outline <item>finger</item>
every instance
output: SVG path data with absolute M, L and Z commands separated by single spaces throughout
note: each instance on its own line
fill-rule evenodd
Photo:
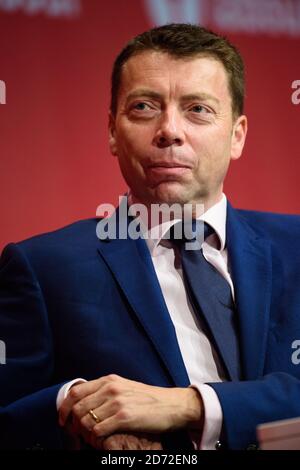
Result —
M 118 434 L 120 433 L 104 438 L 95 438 L 97 443 L 95 446 L 98 450 L 136 450 L 140 449 L 137 437 L 135 436 L 124 434 Z
M 150 438 L 148 439 L 144 439 L 142 445 L 143 445 L 142 449 L 151 450 L 162 450 L 162 447 L 161 442 L 153 440 L 154 439 Z
M 81 435 L 85 440 L 87 436 L 89 438 L 92 433 L 93 425 L 89 426 L 82 426 L 81 420 L 76 417 L 77 416 L 72 415 L 72 430 L 73 434 L 77 435 Z
M 124 437 L 123 450 L 146 450 L 150 449 L 150 444 L 148 440 L 141 438 L 138 433 L 138 435 L 132 434 L 127 434 L 122 434 Z
M 143 437 L 143 434 L 137 433 L 137 435 L 128 434 L 124 435 L 126 436 L 125 445 L 126 445 L 125 449 L 128 450 L 150 450 L 154 447 L 157 447 L 157 451 L 161 448 L 158 442 L 153 442 L 152 438 Z
M 79 434 L 85 443 L 90 444 L 88 445 L 93 446 L 93 442 L 94 443 L 92 430 L 89 431 L 89 430 L 82 428 Z
M 110 436 L 103 441 L 103 450 L 122 450 L 126 449 L 126 446 L 124 444 L 124 435 L 120 434 L 121 435 L 116 435 Z
M 101 391 L 97 390 L 97 392 L 86 397 L 76 403 L 72 408 L 72 414 L 77 417 L 78 421 L 86 417 L 84 421 L 88 424 L 95 425 L 96 419 L 93 420 L 93 415 L 90 414 L 91 409 L 98 418 L 97 409 L 100 413 L 99 409 L 104 405 L 105 401 L 105 395 Z
M 141 438 L 139 442 L 139 450 L 150 450 L 151 448 L 151 444 L 152 444 L 149 440 L 145 438 Z
M 118 433 L 113 435 L 106 438 L 97 438 L 98 442 L 97 445 L 93 445 L 102 450 L 162 450 L 162 445 L 157 439 L 157 442 L 153 440 L 157 436 L 149 437 L 144 437 L 144 433 L 130 434 L 122 434 Z
M 109 375 L 96 380 L 84 383 L 85 387 L 74 391 L 71 389 L 61 408 L 61 419 L 63 422 L 64 415 L 71 412 L 76 415 L 79 420 L 85 415 L 87 415 L 89 410 L 94 409 L 101 406 L 106 399 L 120 395 L 123 385 L 121 383 L 127 380 L 115 375 Z
M 59 424 L 63 427 L 65 423 L 72 410 L 75 405 L 86 397 L 94 393 L 102 387 L 106 382 L 104 376 L 103 378 L 77 384 L 71 387 L 66 398 L 64 400 L 62 404 L 59 409 Z
M 86 413 L 82 417 L 82 408 L 78 411 L 77 407 L 80 407 L 80 404 L 76 404 L 72 410 L 72 411 L 78 418 L 82 426 L 86 427 L 87 429 L 94 428 L 101 425 L 106 420 L 115 416 L 115 420 L 123 419 L 123 421 L 128 421 L 127 413 L 124 408 L 124 397 L 117 396 L 119 392 L 116 386 L 113 392 L 111 387 L 106 387 L 107 393 L 102 394 L 101 392 L 97 393 L 90 399 L 86 403 L 84 412 Z M 105 437 L 112 434 L 115 434 L 115 431 L 120 431 L 127 430 L 123 427 L 118 427 L 116 423 L 113 429 L 114 432 L 107 432 L 101 437 Z M 96 423 L 98 419 L 101 423 Z M 100 402 L 100 406 L 96 405 Z M 92 409 L 93 413 L 90 412 Z M 101 403 L 104 399 L 105 401 Z
M 138 431 L 132 425 L 129 430 L 129 428 L 127 420 L 127 416 L 125 419 L 125 415 L 121 415 L 119 412 L 110 416 L 94 426 L 92 432 L 98 437 L 105 437 L 118 432 L 127 431 Z
M 150 450 L 163 450 L 163 448 L 161 442 L 153 442 L 150 448 Z
M 124 392 L 122 385 L 117 381 L 111 381 L 107 376 L 102 379 L 98 379 L 98 387 L 96 391 L 84 397 L 80 400 L 76 402 L 72 408 L 72 412 L 79 419 L 88 414 L 91 409 L 97 414 L 102 405 L 104 405 L 107 400 L 116 398 L 121 396 L 122 392 Z M 105 416 L 101 418 L 102 420 Z
M 85 428 L 81 426 L 80 422 L 75 416 L 71 415 L 71 416 L 68 420 L 66 425 L 65 428 L 67 427 L 68 428 L 68 432 L 71 436 L 76 437 L 81 437 L 83 438 L 85 442 L 89 443 L 90 439 L 90 437 L 92 434 L 92 427 L 90 428 Z
M 98 450 L 104 450 L 103 445 L 104 442 L 106 438 L 97 438 L 93 432 L 91 432 L 89 438 L 89 444 L 94 448 Z
M 59 425 L 64 426 L 71 412 L 73 406 L 85 396 L 89 393 L 90 386 L 90 382 L 84 382 L 86 383 L 77 384 L 70 388 L 67 396 L 63 401 L 59 409 Z
M 66 398 L 65 398 L 60 407 L 58 411 L 59 425 L 61 426 L 65 426 L 67 422 L 71 415 L 70 414 L 72 409 L 73 403 L 73 401 L 70 395 L 70 391 L 69 394 Z

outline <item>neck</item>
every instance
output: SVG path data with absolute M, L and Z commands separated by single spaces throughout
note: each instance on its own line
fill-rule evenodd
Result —
M 170 203 L 161 201 L 159 202 L 146 202 L 136 197 L 129 188 L 128 197 L 128 205 L 132 208 L 136 205 L 135 209 L 139 212 L 140 210 L 139 206 L 143 206 L 143 210 L 141 214 L 144 222 L 148 224 L 148 229 L 154 226 L 169 220 L 188 218 L 196 219 L 200 218 L 203 214 L 216 204 L 221 201 L 223 195 L 222 190 L 216 197 L 203 201 L 191 201 L 184 204 L 178 202 Z

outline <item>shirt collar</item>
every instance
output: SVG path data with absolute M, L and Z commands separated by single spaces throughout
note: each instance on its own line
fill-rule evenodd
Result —
M 216 204 L 211 207 L 198 218 L 209 224 L 214 230 L 219 240 L 219 250 L 223 251 L 226 244 L 226 226 L 227 204 L 227 199 L 224 193 L 222 193 L 222 197 Z M 148 231 L 146 228 L 142 230 L 143 236 L 148 246 L 151 256 L 155 256 L 157 247 L 166 233 L 167 233 L 171 226 L 180 221 L 180 219 L 174 219 L 152 227 Z M 130 212 L 130 206 L 132 203 L 132 198 L 130 190 L 128 192 L 128 196 L 129 214 Z M 143 214 L 141 214 L 140 218 L 147 228 L 148 221 L 143 221 Z

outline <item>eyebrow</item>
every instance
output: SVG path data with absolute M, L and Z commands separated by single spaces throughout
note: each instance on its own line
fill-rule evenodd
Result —
M 138 89 L 128 94 L 126 101 L 128 102 L 130 99 L 138 97 L 144 96 L 156 99 L 162 99 L 163 97 L 163 95 L 157 92 L 144 88 L 140 88 L 142 89 Z
M 212 101 L 216 103 L 218 105 L 220 104 L 220 100 L 214 96 L 208 93 L 203 92 L 199 93 L 193 93 L 185 95 L 184 95 L 179 99 L 184 102 L 189 101 Z M 143 88 L 134 91 L 130 93 L 127 97 L 127 102 L 131 99 L 138 97 L 144 96 L 160 100 L 164 97 L 163 96 L 162 94 L 149 89 Z
M 196 101 L 212 101 L 216 103 L 216 104 L 220 104 L 220 100 L 213 95 L 204 92 L 202 93 L 196 93 L 184 95 L 181 99 L 183 101 L 191 101 L 195 100 Z

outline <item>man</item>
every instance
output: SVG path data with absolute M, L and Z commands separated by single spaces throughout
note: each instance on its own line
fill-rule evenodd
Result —
M 243 113 L 244 80 L 242 59 L 236 49 L 225 39 L 198 26 L 174 24 L 153 29 L 131 40 L 115 61 L 112 79 L 112 97 L 109 126 L 111 151 L 118 159 L 122 173 L 129 187 L 129 207 L 142 203 L 150 212 L 154 204 L 191 206 L 194 221 L 204 222 L 205 238 L 193 261 L 181 243 L 171 235 L 176 219 L 156 227 L 150 216 L 148 236 L 137 239 L 119 237 L 103 240 L 96 238 L 97 220 L 82 221 L 57 231 L 6 247 L 2 255 L 0 276 L 1 294 L 1 334 L 7 349 L 7 365 L 1 368 L 1 430 L 6 430 L 1 442 L 4 447 L 25 447 L 62 448 L 64 431 L 69 433 L 71 441 L 97 448 L 222 448 L 245 449 L 256 445 L 255 429 L 259 423 L 300 415 L 300 370 L 291 360 L 293 340 L 300 338 L 300 294 L 297 288 L 300 276 L 300 252 L 295 243 L 300 234 L 300 218 L 232 209 L 222 190 L 229 163 L 241 157 L 247 130 L 247 120 Z M 115 220 L 125 223 L 120 209 Z M 125 217 L 126 227 L 132 219 Z M 197 209 L 204 206 L 204 215 Z

